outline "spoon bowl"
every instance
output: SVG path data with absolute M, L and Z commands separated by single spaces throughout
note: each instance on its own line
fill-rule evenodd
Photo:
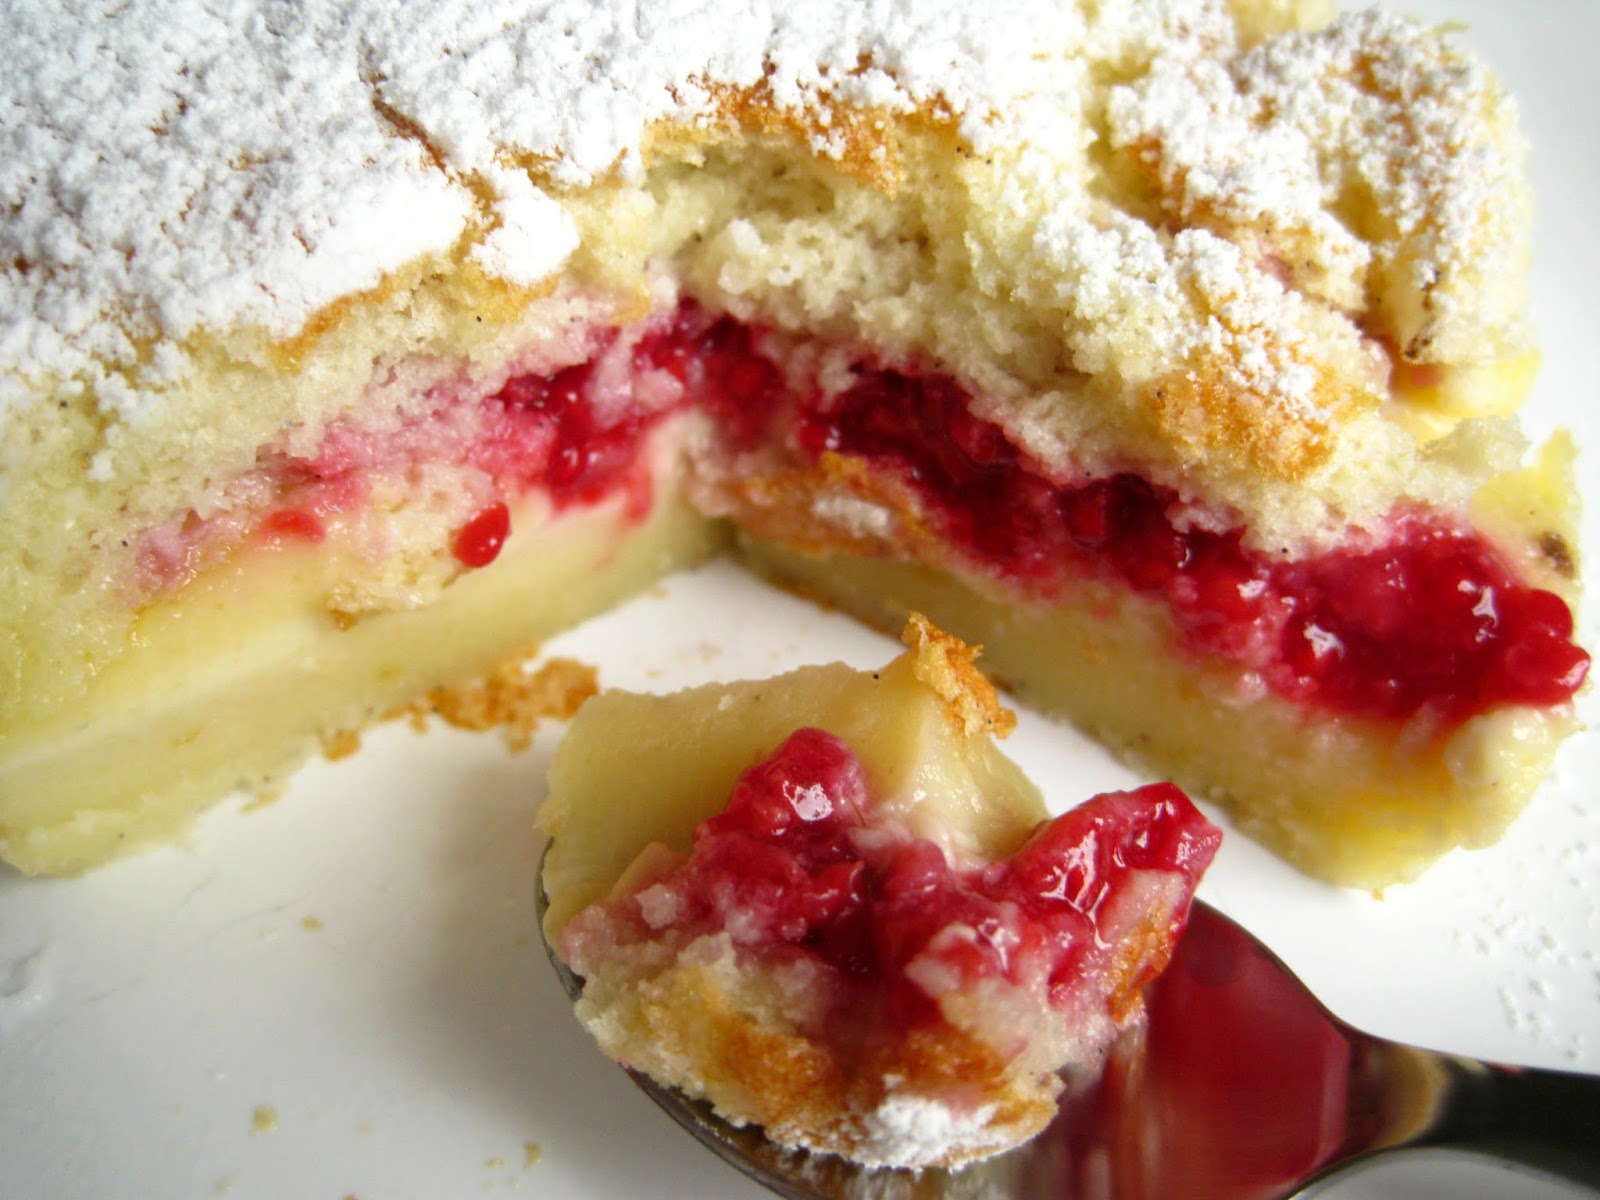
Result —
M 1374 1155 L 1406 1147 L 1441 1147 L 1483 1152 L 1600 1189 L 1600 1077 L 1494 1064 L 1396 1043 L 1358 1031 L 1331 1015 L 1271 951 L 1222 913 L 1197 900 L 1170 966 L 1145 991 L 1147 1019 L 1116 1044 L 1099 1073 L 1069 1077 L 1054 1122 L 1038 1136 L 1006 1153 L 956 1170 L 873 1170 L 840 1158 L 781 1147 L 752 1127 L 733 1127 L 704 1104 L 630 1069 L 631 1078 L 700 1143 L 770 1190 L 791 1200 L 1148 1200 L 1279 1200 Z M 546 940 L 546 950 L 565 991 L 576 1001 L 584 985 Z M 541 936 L 546 906 L 541 863 L 536 897 Z

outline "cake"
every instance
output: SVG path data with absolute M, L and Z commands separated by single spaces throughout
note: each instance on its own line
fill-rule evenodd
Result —
M 1526 321 L 1529 197 L 1513 103 L 1450 34 L 1374 10 L 1336 17 L 1315 0 L 1011 1 L 978 11 L 954 0 L 752 8 L 737 3 L 396 5 L 354 0 L 221 12 L 194 0 L 135 0 L 109 15 L 39 4 L 10 12 L 0 149 L 0 856 L 27 872 L 72 872 L 173 834 L 224 792 L 278 780 L 316 747 L 436 688 L 467 680 L 679 567 L 721 552 L 893 631 L 915 609 L 988 650 L 990 669 L 1023 700 L 1075 721 L 1151 771 L 1222 803 L 1240 827 L 1312 874 L 1366 886 L 1413 876 L 1450 848 L 1490 843 L 1527 801 L 1569 730 L 1589 657 L 1572 639 L 1576 506 L 1566 439 L 1528 447 L 1514 420 L 1536 361 Z
M 915 615 L 905 634 L 910 652 L 871 673 L 834 663 L 768 679 L 657 696 L 611 691 L 585 702 L 558 750 L 541 821 L 551 835 L 544 873 L 547 938 L 585 983 L 575 1011 L 609 1057 L 710 1104 L 728 1122 L 758 1126 L 778 1144 L 846 1157 L 872 1167 L 950 1167 L 1002 1152 L 1037 1133 L 1054 1117 L 1067 1072 L 1098 1072 L 1111 1043 L 1141 1020 L 1141 987 L 1164 968 L 1222 834 L 1170 783 L 1098 796 L 1052 820 L 1038 791 L 993 742 L 1009 718 L 963 645 Z

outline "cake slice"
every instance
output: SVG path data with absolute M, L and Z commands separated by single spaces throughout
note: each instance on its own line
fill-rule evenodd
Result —
M 12 69 L 0 81 L 0 357 L 0 856 L 27 871 L 75 871 L 173 834 L 227 789 L 279 779 L 318 744 L 435 687 L 470 678 L 669 571 L 736 543 L 745 562 L 893 629 L 914 609 L 986 647 L 1000 680 L 1188 789 L 1223 801 L 1241 826 L 1311 873 L 1368 886 L 1414 875 L 1452 847 L 1491 842 L 1528 800 L 1568 732 L 1589 657 L 1572 639 L 1577 516 L 1567 442 L 1529 448 L 1513 421 L 1536 361 L 1525 320 L 1530 205 L 1514 105 L 1449 33 L 1374 11 L 1334 18 L 1320 2 L 1013 0 L 981 18 L 956 0 L 879 11 L 841 0 L 764 10 L 722 0 L 642 17 L 633 4 L 505 5 L 318 0 L 231 29 L 201 0 L 136 0 L 107 16 L 42 5 L 11 15 Z
M 1051 820 L 1036 789 L 992 742 L 1009 721 L 965 646 L 916 617 L 906 631 L 911 651 L 875 673 L 828 665 L 766 680 L 655 697 L 609 691 L 584 705 L 557 753 L 541 821 L 553 838 L 545 864 L 546 934 L 585 985 L 576 1012 L 610 1057 L 711 1104 L 729 1122 L 758 1125 L 777 1142 L 890 1167 L 948 1166 L 995 1154 L 1037 1133 L 1054 1115 L 1064 1071 L 1096 1071 L 1112 1041 L 1141 1017 L 1141 986 L 1162 969 L 1185 922 L 1193 889 L 1221 836 L 1171 784 L 1099 796 Z

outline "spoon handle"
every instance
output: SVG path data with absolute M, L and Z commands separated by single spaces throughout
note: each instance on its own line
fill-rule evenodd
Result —
M 1543 1069 L 1499 1065 L 1363 1037 L 1352 1073 L 1350 1139 L 1345 1148 L 1350 1157 L 1397 1147 L 1432 1147 L 1481 1152 L 1551 1173 L 1600 1191 L 1600 1077 Z
M 1455 1058 L 1451 1066 L 1455 1084 L 1435 1126 L 1428 1133 L 1423 1144 L 1484 1151 L 1600 1189 L 1600 1078 L 1551 1070 L 1511 1067 Z

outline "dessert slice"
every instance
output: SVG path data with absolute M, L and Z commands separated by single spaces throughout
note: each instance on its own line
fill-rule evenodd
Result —
M 1449 850 L 1491 845 L 1524 807 L 1577 722 L 1572 698 L 1587 677 L 1590 655 L 1574 641 L 1571 479 L 1568 448 L 1554 444 L 1529 467 L 1485 486 L 1463 515 L 1407 509 L 1372 531 L 1351 530 L 1327 548 L 1272 554 L 1249 548 L 1242 529 L 1183 528 L 1193 510 L 1133 475 L 1062 489 L 1018 468 L 1018 488 L 1047 494 L 1042 532 L 1029 528 L 1016 558 L 1057 572 L 1046 587 L 1012 577 L 1008 567 L 894 541 L 861 550 L 816 537 L 739 537 L 739 554 L 767 576 L 888 629 L 917 609 L 987 648 L 991 672 L 1024 702 L 1071 718 L 1118 753 L 1224 805 L 1239 828 L 1306 872 L 1339 884 L 1372 888 L 1414 878 Z M 949 513 L 917 501 L 886 511 L 882 525 L 945 518 Z M 1031 524 L 1035 514 L 1020 501 L 994 510 L 995 524 Z M 851 468 L 847 488 L 875 476 Z M 965 525 L 971 513 L 964 505 L 949 520 Z M 1074 528 L 1084 508 L 1091 532 Z
M 1413 877 L 1451 848 L 1491 843 L 1526 802 L 1575 723 L 1572 701 L 1590 662 L 1573 637 L 1578 535 L 1571 449 L 1560 436 L 1531 454 L 1510 422 L 1535 368 L 1524 315 L 1528 198 L 1513 108 L 1493 78 L 1437 31 L 1371 10 L 1310 29 L 1200 34 L 1083 93 L 1084 140 L 997 149 L 995 182 L 975 164 L 950 173 L 914 224 L 934 261 L 927 273 L 903 270 L 899 257 L 830 249 L 820 281 L 783 270 L 817 244 L 815 217 L 738 219 L 694 267 L 707 347 L 769 383 L 722 416 L 691 459 L 697 503 L 736 522 L 746 558 L 770 575 L 891 629 L 915 609 L 988 650 L 991 670 L 1024 699 L 1068 716 L 1144 766 L 1224 803 L 1241 827 L 1311 874 L 1372 887 Z M 960 200 L 980 197 L 983 215 L 969 221 Z M 962 225 L 960 253 L 938 233 Z
M 1491 841 L 1526 801 L 1567 732 L 1589 658 L 1573 641 L 1575 498 L 1563 441 L 1531 455 L 1512 419 L 1534 368 L 1525 318 L 1530 199 L 1512 103 L 1442 31 L 1371 11 L 1332 19 L 1320 0 L 1010 1 L 1003 17 L 974 22 L 966 4 L 924 0 L 911 15 L 834 0 L 770 9 L 717 0 L 656 24 L 619 0 L 568 9 L 513 0 L 491 22 L 471 3 L 304 5 L 233 31 L 197 0 L 152 17 L 140 0 L 109 15 L 38 5 L 12 23 L 18 69 L 0 75 L 0 287 L 0 856 L 28 871 L 71 871 L 172 832 L 227 788 L 284 772 L 323 737 L 496 662 L 743 532 L 747 560 L 896 629 L 913 608 L 987 647 L 1003 680 L 1191 789 L 1224 799 L 1242 826 L 1318 875 L 1372 885 L 1412 875 L 1449 848 Z M 79 64 L 92 58 L 121 104 L 84 101 Z
M 947 1166 L 997 1153 L 1040 1131 L 1054 1114 L 1064 1070 L 1095 1070 L 1113 1039 L 1141 1016 L 1140 987 L 1164 967 L 1220 835 L 1171 784 L 1100 796 L 1051 821 L 1036 790 L 992 743 L 1009 721 L 965 646 L 916 617 L 906 631 L 911 651 L 875 673 L 828 665 L 768 680 L 657 697 L 604 692 L 581 709 L 556 757 L 541 821 L 552 838 L 544 871 L 548 939 L 585 983 L 576 1011 L 610 1057 L 709 1102 L 730 1122 L 760 1125 L 773 1140 L 885 1167 Z

